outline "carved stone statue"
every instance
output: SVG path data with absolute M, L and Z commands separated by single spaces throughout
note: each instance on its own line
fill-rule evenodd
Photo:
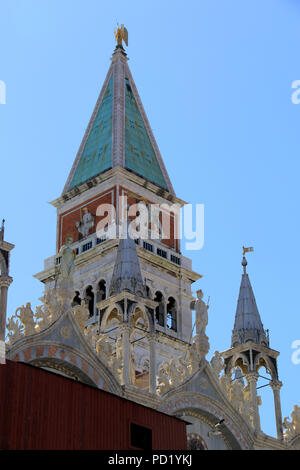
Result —
M 293 439 L 295 436 L 296 435 L 293 423 L 291 421 L 290 422 L 288 417 L 285 417 L 283 422 L 283 426 L 286 430 L 284 434 L 284 437 L 286 441 Z
M 196 334 L 199 335 L 205 335 L 206 328 L 208 323 L 208 312 L 209 305 L 207 304 L 202 300 L 204 295 L 202 290 L 198 290 L 196 294 L 197 294 L 197 300 L 191 302 L 190 307 L 191 309 L 196 311 Z
M 70 236 L 66 238 L 65 245 L 62 246 L 60 250 L 61 257 L 60 270 L 60 276 L 61 280 L 72 280 L 74 268 L 75 266 L 75 256 L 76 256 L 75 252 L 76 251 L 71 248 L 71 244 L 73 243 L 73 238 Z
M 221 355 L 218 351 L 215 351 L 214 355 L 211 360 L 210 363 L 211 366 L 218 378 L 220 374 L 224 367 L 224 363 L 223 359 Z
M 170 383 L 171 387 L 175 387 L 179 385 L 181 381 L 180 378 L 179 372 L 177 367 L 176 362 L 173 358 L 169 363 L 168 367 L 167 372 L 170 378 Z
M 18 308 L 15 313 L 15 316 L 20 319 L 21 322 L 24 326 L 24 335 L 26 336 L 34 334 L 36 332 L 35 327 L 34 314 L 31 308 L 31 303 L 27 302 L 25 307 L 23 306 Z M 18 316 L 18 312 L 20 312 L 19 314 Z
M 296 405 L 294 405 L 294 409 L 292 413 L 291 414 L 293 424 L 296 436 L 298 434 L 300 434 L 300 407 Z
M 94 227 L 94 221 L 95 217 L 89 212 L 87 208 L 83 208 L 83 214 L 82 218 L 80 222 L 76 222 L 76 226 L 80 235 L 84 238 L 88 236 L 89 234 L 90 229 Z

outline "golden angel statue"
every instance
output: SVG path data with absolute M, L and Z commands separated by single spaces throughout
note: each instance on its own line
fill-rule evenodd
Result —
M 128 32 L 126 28 L 125 29 L 124 24 L 121 24 L 121 27 L 117 26 L 117 29 L 115 29 L 115 37 L 117 42 L 117 46 L 119 46 L 123 47 L 122 41 L 124 40 L 124 41 L 127 47 L 128 45 Z

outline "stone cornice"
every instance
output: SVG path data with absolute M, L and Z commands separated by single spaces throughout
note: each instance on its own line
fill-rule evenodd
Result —
M 221 353 L 224 359 L 244 352 L 251 349 L 257 351 L 262 352 L 265 354 L 274 358 L 277 358 L 280 353 L 279 352 L 268 347 L 264 346 L 260 344 L 257 344 L 251 341 L 248 342 L 231 348 Z
M 160 187 L 131 172 L 120 166 L 117 166 L 92 178 L 70 190 L 58 198 L 50 202 L 50 204 L 59 209 L 69 200 L 74 199 L 74 203 L 77 197 L 91 189 L 96 187 L 108 180 L 111 180 L 112 186 L 118 183 L 124 183 L 126 188 L 126 182 L 129 181 L 136 184 L 136 188 L 137 192 L 142 188 L 147 190 L 151 193 L 165 200 L 167 200 L 171 203 L 177 203 L 181 206 L 185 205 L 186 202 Z M 87 192 L 87 199 L 89 197 Z
M 12 250 L 12 249 L 16 246 L 12 244 L 5 241 L 0 241 L 0 249 L 4 250 L 2 251 L 6 251 L 8 252 Z

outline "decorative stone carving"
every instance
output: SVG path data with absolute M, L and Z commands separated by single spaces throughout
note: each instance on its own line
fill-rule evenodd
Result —
M 284 438 L 287 442 L 291 440 L 298 435 L 300 435 L 300 408 L 298 405 L 294 405 L 294 408 L 291 414 L 291 416 L 292 420 L 290 422 L 288 417 L 284 418 L 283 426 L 285 429 Z
M 76 227 L 77 228 L 80 235 L 84 238 L 88 236 L 90 229 L 94 227 L 94 223 L 95 217 L 89 212 L 87 208 L 83 208 L 83 215 L 81 221 L 75 223 Z
M 181 382 L 184 382 L 190 375 L 190 371 L 188 362 L 181 357 L 179 357 L 178 361 L 179 363 L 178 368 L 178 372 L 181 378 Z
M 7 320 L 9 321 L 7 322 L 6 327 L 8 331 L 8 344 L 12 344 L 16 341 L 22 338 L 24 334 L 24 330 L 23 326 L 19 323 L 19 320 L 15 317 L 13 316 Z
M 250 389 L 249 385 L 244 387 L 242 383 L 238 380 L 231 381 L 229 377 L 224 373 L 219 379 L 219 383 L 224 393 L 227 397 L 231 403 L 237 410 L 237 411 L 243 415 L 243 416 L 253 429 L 255 428 L 255 411 L 251 400 Z M 258 404 L 261 404 L 261 397 L 257 397 L 258 399 Z
M 199 368 L 200 364 L 200 360 L 199 355 L 197 349 L 197 347 L 195 343 L 192 343 L 191 345 L 187 347 L 187 357 L 189 364 L 189 370 L 191 375 L 195 373 Z
M 296 405 L 294 405 L 294 409 L 292 413 L 291 414 L 292 419 L 294 427 L 296 434 L 300 434 L 300 407 Z
M 63 303 L 62 301 L 57 294 L 57 293 L 56 289 L 52 289 L 46 292 L 45 292 L 43 296 L 40 300 L 42 301 L 44 305 L 43 310 L 44 310 L 44 314 L 48 316 L 49 318 L 49 324 L 53 323 L 63 312 Z
M 89 311 L 87 303 L 84 301 L 82 301 L 81 305 L 77 305 L 73 307 L 73 312 L 76 319 L 82 331 L 84 331 L 85 325 L 89 317 Z
M 96 348 L 96 344 L 98 336 L 98 325 L 96 324 L 91 324 L 93 325 L 88 325 L 84 330 L 84 334 L 88 342 L 92 347 L 94 349 Z
M 112 358 L 113 350 L 112 346 L 105 334 L 101 334 L 98 338 L 95 346 L 97 355 L 103 359 L 106 364 L 109 364 Z
M 225 394 L 229 399 L 230 389 L 230 380 L 226 374 L 224 374 L 220 377 L 219 382 L 219 383 Z
M 158 373 L 158 382 L 157 393 L 161 395 L 174 388 L 178 386 L 184 382 L 199 369 L 200 365 L 200 356 L 197 347 L 197 343 L 193 343 L 187 346 L 185 357 L 180 357 L 177 359 L 172 359 L 170 362 L 164 361 Z
M 45 293 L 41 299 L 43 304 L 36 307 L 35 315 L 32 310 L 30 302 L 27 302 L 25 307 L 24 305 L 18 308 L 13 316 L 9 319 L 7 324 L 8 334 L 8 343 L 11 344 L 25 336 L 36 334 L 44 330 L 54 322 L 64 311 L 63 304 L 54 288 Z
M 123 356 L 122 339 L 122 335 L 120 335 L 116 341 L 115 350 L 115 354 L 112 354 L 112 356 L 109 362 L 109 365 L 113 373 L 118 379 L 122 384 L 123 380 L 123 376 L 122 378 L 123 372 Z
M 170 384 L 170 380 L 167 371 L 168 367 L 168 363 L 167 362 L 163 362 L 163 363 L 160 369 L 159 369 L 157 381 L 158 383 L 157 392 L 160 396 L 166 393 L 171 389 Z
M 41 305 L 36 307 L 36 311 L 35 316 L 37 321 L 36 326 L 36 331 L 39 332 L 44 330 L 45 329 L 51 324 L 52 316 L 50 312 L 47 308 L 47 307 Z
M 210 363 L 212 369 L 218 378 L 223 368 L 224 370 L 224 361 L 221 355 L 218 351 L 215 351 L 214 356 L 211 358 Z
M 25 308 L 23 304 L 23 306 L 18 308 L 15 313 L 15 317 L 19 318 L 21 322 L 24 326 L 24 336 L 28 336 L 33 334 L 36 332 L 35 327 L 34 314 L 31 308 L 31 303 L 27 302 Z M 20 312 L 19 314 L 18 316 L 18 312 Z

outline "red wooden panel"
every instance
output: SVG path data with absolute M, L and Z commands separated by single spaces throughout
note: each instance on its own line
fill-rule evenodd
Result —
M 0 421 L 0 449 L 97 449 L 130 450 L 130 422 L 152 429 L 153 449 L 173 450 L 178 449 L 182 450 L 186 449 L 186 434 L 185 423 L 175 418 L 109 393 L 52 373 L 21 363 L 7 361 L 6 365 L 0 365 L 0 402 L 1 406 Z

